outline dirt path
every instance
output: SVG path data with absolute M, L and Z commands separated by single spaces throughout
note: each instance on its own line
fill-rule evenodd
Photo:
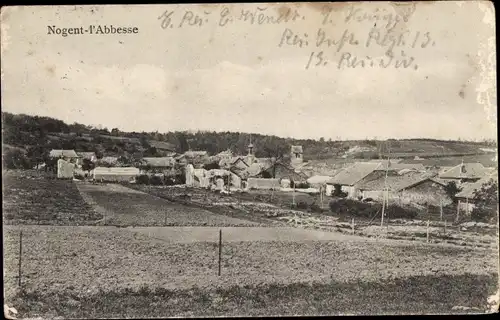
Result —
M 155 196 L 119 185 L 109 184 L 100 184 L 78 183 L 77 187 L 85 201 L 93 207 L 104 216 L 102 223 L 103 225 L 126 226 L 238 226 L 257 226 L 258 224 L 253 222 L 235 218 L 229 216 L 217 215 L 206 210 L 183 206 Z

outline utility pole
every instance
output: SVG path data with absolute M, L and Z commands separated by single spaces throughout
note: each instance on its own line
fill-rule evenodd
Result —
M 383 226 L 385 213 L 386 205 L 386 197 L 388 202 L 388 189 L 387 184 L 388 172 L 390 164 L 390 152 L 388 147 L 388 153 L 386 169 L 385 175 L 384 186 L 382 210 L 381 222 L 381 226 Z

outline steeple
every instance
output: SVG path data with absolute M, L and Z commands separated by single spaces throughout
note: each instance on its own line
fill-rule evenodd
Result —
M 252 137 L 250 134 L 250 142 L 247 148 L 248 150 L 248 155 L 253 155 L 253 149 L 254 147 L 252 143 Z

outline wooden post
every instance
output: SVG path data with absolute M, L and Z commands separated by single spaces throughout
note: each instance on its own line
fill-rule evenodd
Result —
M 440 201 L 440 221 L 444 220 L 443 219 L 443 210 L 442 201 Z
M 19 287 L 21 287 L 22 281 L 22 229 L 20 232 L 19 249 L 19 262 L 18 269 L 18 281 Z
M 221 276 L 221 256 L 222 240 L 222 231 L 220 228 L 219 237 L 219 250 L 218 267 L 218 276 Z
M 446 236 L 446 219 L 444 222 L 444 233 Z
M 352 224 L 351 225 L 352 229 L 352 233 L 355 234 L 355 225 L 354 218 L 352 218 Z
M 461 201 L 459 200 L 457 204 L 457 208 L 456 221 L 457 222 L 459 221 L 460 205 Z
M 428 220 L 427 223 L 427 244 L 429 241 L 430 235 L 429 230 L 430 220 Z
M 295 206 L 295 183 L 294 181 L 293 190 L 293 200 L 292 205 Z
M 384 222 L 385 208 L 385 191 L 383 194 L 382 212 L 381 213 L 381 225 L 382 227 Z

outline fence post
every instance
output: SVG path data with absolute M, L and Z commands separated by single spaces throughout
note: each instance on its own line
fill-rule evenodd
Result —
M 440 201 L 440 221 L 444 220 L 443 219 L 443 210 L 442 201 Z
M 446 236 L 446 220 L 444 220 L 444 233 Z
M 221 274 L 221 255 L 222 239 L 222 231 L 220 228 L 219 235 L 219 251 L 218 268 L 218 276 L 222 275 Z
M 18 281 L 19 287 L 21 287 L 22 281 L 22 229 L 20 232 L 19 249 L 19 262 L 18 269 L 19 267 L 18 274 Z
M 352 225 L 351 223 L 352 230 L 352 234 L 355 234 L 355 225 L 354 218 L 352 218 Z
M 427 243 L 429 242 L 430 232 L 429 234 L 430 220 L 428 220 L 427 223 Z

